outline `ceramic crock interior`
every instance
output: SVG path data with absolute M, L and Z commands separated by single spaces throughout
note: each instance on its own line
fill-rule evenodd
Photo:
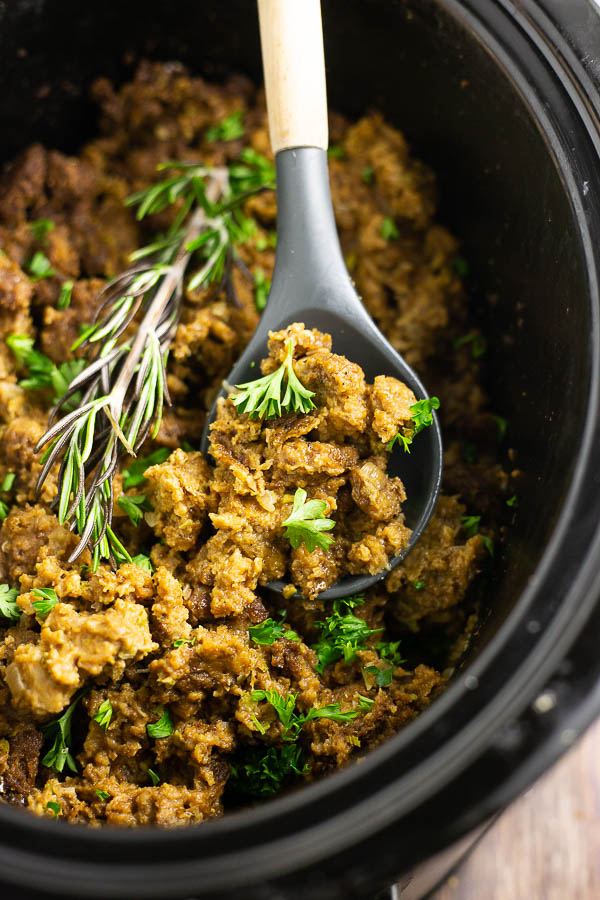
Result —
M 548 148 L 525 104 L 497 63 L 445 12 L 445 0 L 325 0 L 323 5 L 330 105 L 353 117 L 375 108 L 405 132 L 416 154 L 434 166 L 440 182 L 440 219 L 459 236 L 471 267 L 473 317 L 489 335 L 487 384 L 493 409 L 508 420 L 507 445 L 517 449 L 516 466 L 525 473 L 515 525 L 509 530 L 504 558 L 497 560 L 493 591 L 487 597 L 491 613 L 472 652 L 484 646 L 509 613 L 546 545 L 568 487 L 584 418 L 589 361 L 579 336 L 588 332 L 585 274 L 567 195 Z M 125 80 L 140 57 L 183 60 L 197 72 L 216 78 L 233 69 L 261 79 L 259 45 L 254 4 L 243 0 L 194 4 L 181 0 L 148 6 L 145 2 L 82 4 L 73 0 L 26 2 L 15 0 L 0 10 L 0 111 L 2 119 L 1 161 L 36 140 L 71 152 L 94 133 L 96 111 L 86 98 L 89 85 L 98 74 Z

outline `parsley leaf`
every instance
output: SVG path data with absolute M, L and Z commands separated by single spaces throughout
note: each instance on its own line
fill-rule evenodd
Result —
M 504 417 L 498 415 L 494 415 L 493 417 L 497 425 L 498 431 L 498 441 L 501 442 L 504 438 L 506 434 L 508 422 Z
M 42 279 L 51 277 L 56 274 L 55 270 L 52 267 L 49 259 L 41 251 L 37 251 L 33 256 L 27 265 L 31 280 L 36 282 Z
M 97 722 L 102 729 L 106 732 L 112 718 L 113 710 L 112 705 L 109 699 L 105 699 L 100 705 L 97 712 L 93 717 L 93 720 Z
M 494 556 L 494 547 L 493 540 L 488 536 L 479 533 L 479 527 L 481 516 L 462 516 L 461 519 L 462 527 L 467 537 L 470 538 L 478 534 L 479 534 L 484 545 L 490 556 Z
M 19 591 L 14 588 L 10 588 L 8 584 L 0 584 L 0 616 L 13 621 L 17 621 L 20 619 L 22 612 L 16 602 Z
M 306 502 L 307 492 L 300 487 L 295 492 L 292 511 L 288 517 L 282 524 L 285 528 L 284 537 L 288 538 L 293 548 L 297 549 L 302 542 L 311 554 L 318 545 L 325 552 L 330 545 L 334 543 L 334 538 L 321 532 L 332 530 L 335 525 L 335 521 L 322 515 L 327 507 L 326 501 L 316 500 Z
M 196 642 L 197 638 L 195 635 L 188 639 L 178 639 L 173 642 L 173 648 L 177 649 L 185 645 L 193 646 Z
M 150 559 L 147 555 L 143 554 L 138 554 L 132 558 L 132 563 L 145 570 L 152 574 L 154 573 L 154 568 Z
M 85 365 L 85 359 L 67 361 L 58 367 L 45 355 L 34 349 L 34 340 L 27 335 L 11 334 L 6 338 L 6 342 L 13 353 L 18 364 L 24 367 L 28 373 L 28 377 L 18 382 L 20 386 L 29 390 L 53 389 L 53 402 L 57 402 L 66 392 L 71 381 L 81 372 Z M 65 410 L 73 410 L 80 401 L 82 395 L 78 392 L 73 395 L 65 406 Z
M 415 423 L 414 437 L 425 428 L 433 425 L 433 410 L 437 410 L 440 406 L 440 400 L 436 397 L 422 399 L 418 401 L 410 407 L 412 418 Z
M 32 605 L 40 617 L 44 618 L 59 601 L 59 599 L 55 591 L 50 588 L 33 588 L 33 594 L 40 599 L 33 602 Z
M 298 744 L 288 743 L 279 748 L 271 747 L 265 751 L 262 747 L 248 747 L 242 757 L 232 763 L 228 787 L 240 793 L 255 797 L 264 797 L 276 794 L 291 777 L 303 775 L 307 769 L 302 749 Z
M 249 627 L 248 632 L 251 639 L 257 644 L 271 646 L 277 640 L 284 638 L 294 641 L 300 641 L 299 635 L 291 629 L 285 629 L 283 623 L 286 616 L 286 611 L 282 610 L 280 614 L 280 622 L 272 618 L 268 618 L 262 622 L 254 626 Z
M 148 767 L 147 773 L 151 780 L 153 786 L 158 786 L 160 783 L 160 778 L 156 772 L 152 769 Z
M 66 764 L 71 771 L 77 774 L 77 767 L 74 759 L 70 752 L 71 736 L 71 726 L 73 714 L 77 704 L 87 689 L 85 688 L 76 693 L 71 703 L 60 717 L 40 727 L 48 739 L 54 738 L 54 742 L 41 761 L 43 765 L 53 769 L 57 773 L 62 773 Z
M 95 789 L 95 793 L 99 798 L 100 799 L 104 801 L 108 800 L 111 798 L 111 794 L 109 792 L 99 789 Z
M 424 589 L 426 585 L 424 581 L 420 580 L 413 582 L 413 588 L 418 591 L 420 591 Z
M 514 508 L 518 507 L 518 502 L 517 497 L 518 496 L 514 495 L 513 496 L 506 500 L 506 505 L 509 507 L 514 507 Z
M 58 819 L 59 815 L 61 814 L 62 810 L 61 804 L 55 801 L 50 801 L 46 804 L 45 808 L 53 813 L 54 818 Z
M 266 307 L 268 295 L 271 287 L 271 280 L 265 275 L 264 271 L 261 267 L 257 267 L 254 271 L 253 275 L 254 279 L 254 290 L 255 306 L 258 311 L 262 311 Z
M 67 309 L 70 305 L 74 283 L 72 280 L 67 280 L 62 284 L 57 304 L 57 309 L 62 310 Z
M 359 711 L 367 712 L 371 710 L 375 702 L 375 700 L 371 698 L 364 696 L 360 694 L 357 694 L 358 703 L 358 707 Z
M 397 666 L 405 662 L 398 650 L 401 641 L 396 641 L 394 642 L 379 642 L 376 647 L 381 659 L 389 660 L 393 666 Z
M 7 472 L 0 486 L 0 491 L 4 492 L 8 492 L 12 489 L 16 476 L 14 472 Z
M 402 432 L 397 432 L 394 436 L 386 445 L 386 449 L 391 452 L 396 442 L 402 444 L 404 451 L 410 453 L 410 446 L 412 442 L 412 436 L 408 437 L 401 433 Z
M 224 141 L 229 141 L 243 137 L 245 132 L 242 120 L 242 110 L 235 110 L 224 118 L 218 123 L 205 131 L 204 137 L 207 142 Z
M 320 708 L 311 708 L 307 714 L 302 719 L 302 724 L 317 718 L 324 718 L 341 723 L 347 723 L 357 718 L 359 714 L 359 710 L 355 710 L 341 711 L 340 703 L 336 702 Z
M 473 359 L 477 359 L 485 355 L 487 348 L 487 343 L 484 337 L 479 332 L 473 331 L 453 341 L 454 343 L 454 347 L 459 348 L 467 344 L 471 344 L 471 354 Z
M 375 665 L 372 665 L 365 667 L 364 671 L 375 676 L 375 681 L 378 687 L 386 687 L 393 681 L 393 666 L 388 666 L 384 668 L 381 668 Z
M 337 159 L 342 159 L 346 157 L 346 152 L 345 148 L 339 145 L 330 145 L 327 150 L 327 155 L 330 160 L 332 158 Z
M 46 245 L 48 243 L 47 236 L 55 227 L 55 223 L 51 220 L 47 218 L 40 218 L 29 223 L 30 229 L 35 240 L 42 242 Z
M 393 219 L 389 217 L 385 217 L 382 222 L 381 229 L 381 236 L 387 241 L 394 240 L 400 237 L 400 233 Z
M 272 230 L 268 230 L 265 235 L 259 235 L 255 241 L 256 250 L 263 251 L 270 248 L 275 248 L 277 239 L 276 231 Z
M 272 373 L 250 382 L 236 385 L 240 393 L 231 398 L 239 413 L 246 413 L 251 418 L 264 418 L 268 419 L 281 416 L 282 410 L 306 413 L 315 408 L 312 398 L 315 394 L 303 386 L 295 374 L 293 367 L 293 341 L 290 339 L 286 356 L 281 366 Z M 284 375 L 287 375 L 287 384 L 283 399 L 281 397 Z
M 174 732 L 174 726 L 170 717 L 169 711 L 166 708 L 162 707 L 160 711 L 161 713 L 160 719 L 156 723 L 147 724 L 146 729 L 149 737 L 156 739 L 168 737 Z
M 144 510 L 151 511 L 152 507 L 146 499 L 146 494 L 139 495 L 122 495 L 118 498 L 117 503 L 128 515 L 133 525 L 137 527 L 144 518 Z
M 371 186 L 374 182 L 374 170 L 372 166 L 367 166 L 362 169 L 361 174 L 361 178 L 364 183 Z
M 129 464 L 127 468 L 123 470 L 123 489 L 125 490 L 140 485 L 146 480 L 144 476 L 145 471 L 151 466 L 161 464 L 170 456 L 171 450 L 167 448 L 159 448 L 146 457 L 139 457 Z
M 275 710 L 283 726 L 282 737 L 284 741 L 295 741 L 299 734 L 304 724 L 317 718 L 324 718 L 343 723 L 351 721 L 359 715 L 359 710 L 351 710 L 342 712 L 339 703 L 332 703 L 320 708 L 311 708 L 307 714 L 300 714 L 295 711 L 297 694 L 293 693 L 283 696 L 276 691 L 256 690 L 251 692 L 251 699 L 256 702 L 266 700 Z
M 321 629 L 322 633 L 318 642 L 311 647 L 317 656 L 318 662 L 315 668 L 317 672 L 322 673 L 327 665 L 342 659 L 348 664 L 355 661 L 358 650 L 363 649 L 370 636 L 383 630 L 382 628 L 370 629 L 364 619 L 360 618 L 349 611 L 352 607 L 364 602 L 360 594 L 358 598 L 340 598 L 333 601 L 333 613 L 324 621 L 315 621 L 315 627 Z

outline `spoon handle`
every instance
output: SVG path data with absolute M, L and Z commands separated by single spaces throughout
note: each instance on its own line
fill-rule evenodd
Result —
M 274 155 L 283 150 L 302 147 L 315 147 L 326 151 L 328 143 L 327 101 L 320 0 L 258 0 L 258 5 L 265 87 L 266 91 L 271 144 Z

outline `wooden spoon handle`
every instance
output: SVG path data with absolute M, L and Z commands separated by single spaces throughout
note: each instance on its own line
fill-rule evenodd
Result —
M 282 150 L 308 146 L 326 150 L 328 145 L 327 103 L 320 0 L 258 0 L 262 53 L 271 145 L 275 154 Z

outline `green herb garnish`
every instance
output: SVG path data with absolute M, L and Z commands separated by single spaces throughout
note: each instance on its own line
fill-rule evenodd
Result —
M 45 808 L 53 813 L 54 818 L 58 819 L 59 815 L 61 814 L 62 810 L 61 804 L 55 801 L 50 801 L 46 804 Z
M 156 772 L 152 769 L 148 767 L 148 774 L 152 782 L 153 786 L 158 786 L 160 783 L 160 778 Z
M 401 432 L 397 432 L 391 440 L 386 444 L 386 448 L 390 451 L 392 450 L 396 442 L 401 444 L 405 452 L 410 453 L 410 446 L 412 442 L 412 436 L 408 437 Z
M 277 640 L 284 638 L 294 641 L 300 641 L 300 636 L 293 630 L 289 628 L 285 629 L 283 623 L 287 613 L 283 609 L 280 613 L 280 620 L 278 621 L 272 618 L 268 618 L 259 624 L 249 627 L 248 632 L 251 639 L 257 644 L 271 646 Z
M 389 217 L 385 217 L 382 222 L 381 229 L 381 236 L 387 241 L 398 239 L 400 237 L 400 233 L 393 219 Z
M 11 621 L 17 621 L 21 618 L 22 612 L 16 602 L 16 599 L 19 593 L 16 588 L 10 588 L 8 584 L 0 584 L 0 616 Z
M 40 218 L 29 223 L 30 229 L 35 240 L 42 242 L 45 246 L 48 243 L 47 238 L 48 234 L 55 229 L 55 223 L 51 220 L 47 218 Z
M 231 141 L 243 137 L 245 133 L 242 118 L 242 110 L 235 110 L 224 118 L 218 123 L 205 131 L 204 137 L 207 142 L 224 141 Z
M 17 363 L 27 370 L 28 377 L 19 381 L 19 385 L 25 389 L 32 390 L 41 390 L 49 388 L 53 390 L 53 402 L 68 391 L 70 383 L 82 370 L 85 364 L 84 360 L 74 360 L 63 363 L 58 367 L 46 356 L 34 348 L 34 340 L 27 335 L 11 334 L 6 338 L 6 342 L 16 359 Z M 80 397 L 80 394 L 74 394 L 67 405 L 71 410 Z
M 0 486 L 0 491 L 5 492 L 9 492 L 13 487 L 16 476 L 14 472 L 7 472 Z
M 161 464 L 167 460 L 172 451 L 164 446 L 154 451 L 146 457 L 139 457 L 129 464 L 123 471 L 123 489 L 126 490 L 130 488 L 135 487 L 145 482 L 145 471 L 152 466 Z
M 375 682 L 378 687 L 386 687 L 393 681 L 393 666 L 389 666 L 382 668 L 375 665 L 369 665 L 364 668 L 364 672 L 375 675 Z
M 286 743 L 280 748 L 270 747 L 266 750 L 261 747 L 252 747 L 246 748 L 244 755 L 232 763 L 228 786 L 236 791 L 255 797 L 263 797 L 272 795 L 280 791 L 285 782 L 291 778 L 303 775 L 307 769 L 301 747 L 294 743 Z
M 268 295 L 271 288 L 271 280 L 265 275 L 264 271 L 261 267 L 257 267 L 254 271 L 253 275 L 254 279 L 254 288 L 255 306 L 258 311 L 262 311 L 266 306 Z
M 173 648 L 177 649 L 185 645 L 193 646 L 196 642 L 197 638 L 195 635 L 190 638 L 186 639 L 178 639 L 173 642 Z
M 60 717 L 40 727 L 48 739 L 54 739 L 54 743 L 41 760 L 43 765 L 53 769 L 58 773 L 62 773 L 66 764 L 71 771 L 77 773 L 77 767 L 74 759 L 70 751 L 71 739 L 71 727 L 73 714 L 77 704 L 88 688 L 84 688 L 76 693 L 71 703 Z
M 155 723 L 147 724 L 146 729 L 149 737 L 156 739 L 164 738 L 170 736 L 174 731 L 174 726 L 170 717 L 169 711 L 166 708 L 162 707 L 160 711 L 161 713 L 159 720 Z
M 57 304 L 57 309 L 62 310 L 66 309 L 70 306 L 74 284 L 73 280 L 67 280 L 62 284 Z
M 462 527 L 467 537 L 470 538 L 479 534 L 484 545 L 491 556 L 494 556 L 494 547 L 492 539 L 485 535 L 479 533 L 479 527 L 481 516 L 472 516 L 462 516 L 461 521 Z
M 282 524 L 285 528 L 284 535 L 290 542 L 292 548 L 297 549 L 302 542 L 311 554 L 317 546 L 325 552 L 334 541 L 333 537 L 322 533 L 334 529 L 335 521 L 324 516 L 327 505 L 325 501 L 317 500 L 306 501 L 307 495 L 305 489 L 299 488 L 295 491 L 292 512 Z
M 100 789 L 95 789 L 95 793 L 101 800 L 106 801 L 110 799 L 112 795 L 108 792 Z
M 498 441 L 501 442 L 504 438 L 506 434 L 507 428 L 507 420 L 503 417 L 498 415 L 494 415 L 493 417 L 496 423 L 498 431 Z
M 518 507 L 518 502 L 517 497 L 518 496 L 514 495 L 513 496 L 506 500 L 506 504 L 508 507 L 512 507 L 514 508 Z
M 366 712 L 370 711 L 375 703 L 374 699 L 364 696 L 360 694 L 357 694 L 358 703 L 358 707 L 359 711 Z
M 52 267 L 49 259 L 41 251 L 37 251 L 28 263 L 27 267 L 31 280 L 35 282 L 39 281 L 39 280 L 51 277 L 56 274 L 55 270 Z
M 59 601 L 59 599 L 55 591 L 50 588 L 36 588 L 31 592 L 37 597 L 41 599 L 32 602 L 32 606 L 40 617 L 44 618 Z
M 453 341 L 454 343 L 454 347 L 459 348 L 468 344 L 471 344 L 471 354 L 473 359 L 477 359 L 481 357 L 486 353 L 487 347 L 487 343 L 484 337 L 479 332 L 473 331 Z
M 100 705 L 97 712 L 93 717 L 93 720 L 97 722 L 102 729 L 106 732 L 112 718 L 113 710 L 112 705 L 109 699 L 105 699 Z
M 433 411 L 439 409 L 440 405 L 440 400 L 436 397 L 431 397 L 420 400 L 410 407 L 412 418 L 415 424 L 415 429 L 413 437 L 418 434 L 427 427 L 430 427 L 433 423 Z
M 137 527 L 144 518 L 144 511 L 152 511 L 152 507 L 146 498 L 145 494 L 139 495 L 122 495 L 117 499 L 118 504 L 128 515 L 133 525 Z
M 316 394 L 303 386 L 295 374 L 293 367 L 293 341 L 290 339 L 286 356 L 282 364 L 272 373 L 250 382 L 236 385 L 240 393 L 231 398 L 239 413 L 247 413 L 251 419 L 262 418 L 268 419 L 281 416 L 283 411 L 306 413 L 315 408 L 311 398 Z M 282 399 L 284 376 L 287 377 L 286 389 Z
M 423 590 L 426 586 L 425 582 L 421 580 L 420 580 L 413 582 L 413 588 L 418 591 L 419 591 Z
M 338 159 L 342 159 L 346 157 L 346 149 L 339 145 L 331 145 L 327 150 L 327 154 L 328 158 Z
M 361 178 L 364 183 L 371 186 L 374 182 L 374 170 L 372 166 L 367 166 L 362 169 L 361 174 Z
M 314 669 L 322 674 L 326 666 L 344 658 L 345 664 L 350 664 L 356 660 L 358 651 L 365 648 L 367 640 L 371 635 L 381 632 L 382 628 L 370 629 L 364 619 L 353 614 L 350 610 L 364 602 L 362 594 L 349 598 L 340 598 L 333 601 L 333 613 L 323 621 L 316 621 L 314 626 L 322 631 L 318 642 L 311 647 L 316 654 L 318 662 Z
M 453 259 L 451 264 L 453 269 L 459 277 L 464 278 L 469 275 L 470 268 L 468 263 L 461 255 L 456 255 Z
M 304 724 L 317 718 L 323 718 L 342 723 L 350 722 L 359 715 L 358 710 L 350 710 L 342 713 L 339 703 L 332 703 L 320 708 L 311 708 L 307 714 L 300 714 L 295 711 L 297 694 L 293 693 L 283 696 L 276 691 L 256 690 L 251 692 L 251 699 L 256 702 L 267 701 L 273 708 L 283 726 L 282 737 L 284 741 L 292 741 L 296 740 Z
M 144 554 L 139 553 L 132 558 L 131 562 L 152 574 L 154 573 L 154 568 L 151 561 L 150 557 Z

